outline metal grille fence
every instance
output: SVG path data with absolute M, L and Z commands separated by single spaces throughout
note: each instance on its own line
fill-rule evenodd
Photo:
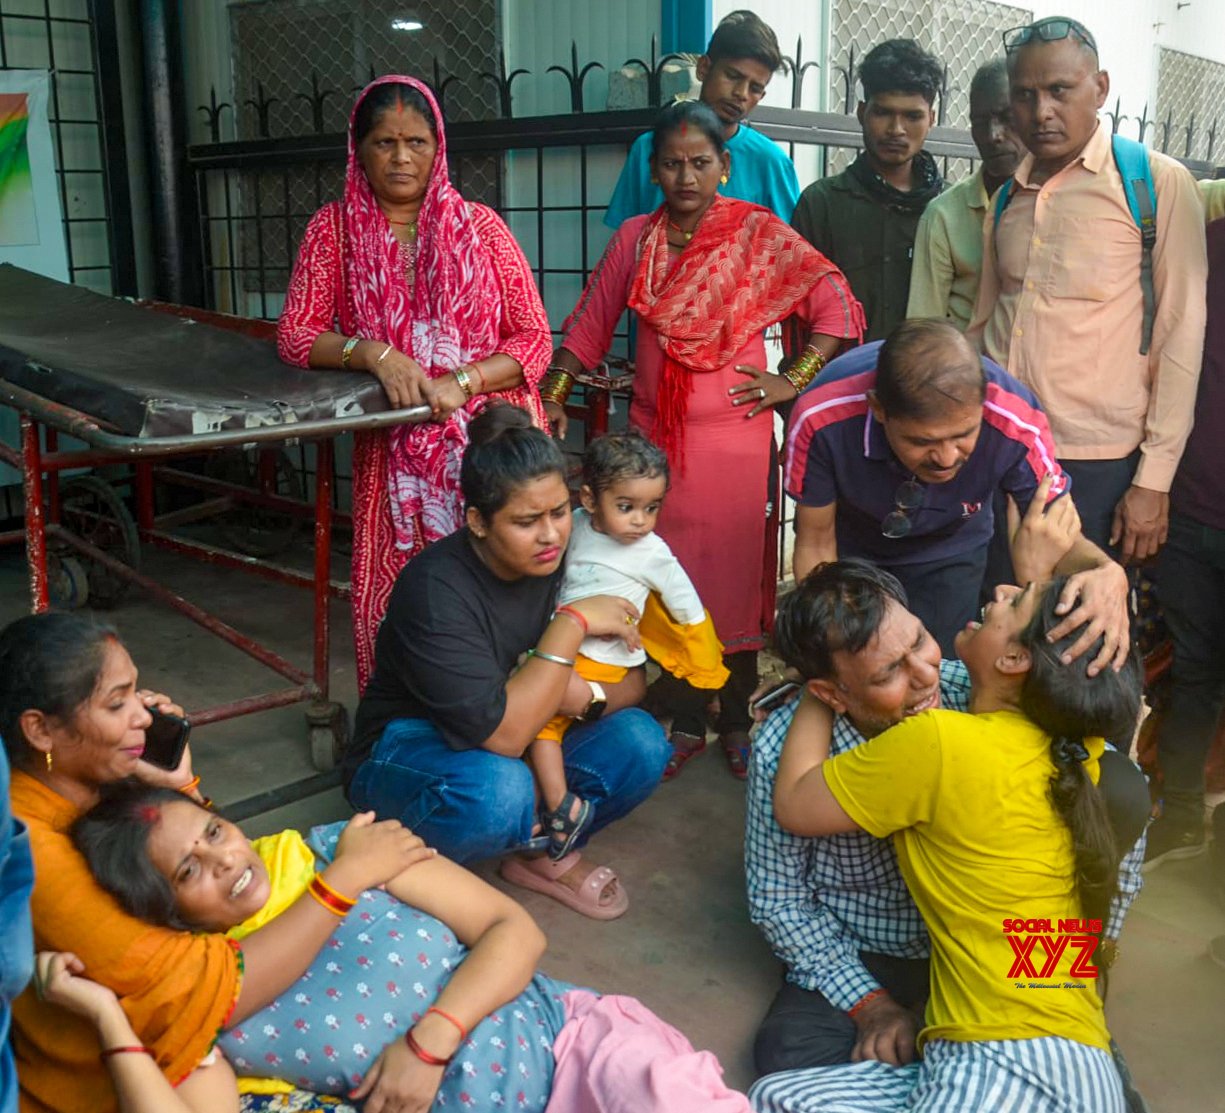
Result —
M 448 120 L 486 119 L 497 114 L 497 93 L 491 84 L 443 78 L 443 72 L 496 74 L 499 62 L 495 40 L 494 0 L 457 0 L 449 5 L 432 7 L 426 25 L 415 31 L 395 30 L 406 22 L 404 5 L 396 0 L 368 0 L 358 3 L 329 0 L 269 0 L 263 3 L 235 5 L 231 10 L 230 32 L 234 64 L 234 104 L 213 105 L 197 116 L 198 126 L 245 141 L 344 131 L 355 93 L 378 73 L 432 73 Z M 218 244 L 213 260 L 233 269 L 235 311 L 268 316 L 267 290 L 283 291 L 307 216 L 329 198 L 340 196 L 344 166 L 297 166 L 289 173 L 262 174 L 230 182 L 210 194 L 214 210 L 245 214 L 238 222 L 237 243 Z M 496 189 L 498 164 L 472 162 L 466 169 L 468 196 L 486 201 Z M 243 259 L 259 259 L 262 268 L 243 267 Z
M 879 42 L 897 38 L 913 39 L 941 60 L 945 68 L 945 80 L 936 104 L 938 124 L 952 127 L 969 128 L 969 86 L 976 68 L 1002 52 L 1002 32 L 1032 20 L 1032 11 L 988 0 L 836 0 L 833 11 L 831 57 L 845 60 L 844 64 L 829 67 L 830 106 L 841 105 L 845 114 L 853 113 L 858 99 L 856 69 L 865 54 Z M 854 159 L 853 150 L 832 151 L 826 173 L 838 173 Z M 964 164 L 951 163 L 945 167 L 945 178 L 954 182 L 967 173 Z
M 63 218 L 70 280 L 107 294 L 136 294 L 135 260 L 118 69 L 118 51 L 114 7 L 110 0 L 0 0 L 0 70 L 52 70 L 48 108 Z
M 1179 157 L 1210 162 L 1219 153 L 1217 123 L 1225 111 L 1225 65 L 1162 47 L 1159 51 L 1156 119 L 1151 122 L 1157 133 L 1149 136 L 1153 145 Z

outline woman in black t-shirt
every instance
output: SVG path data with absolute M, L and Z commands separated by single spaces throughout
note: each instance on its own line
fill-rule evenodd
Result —
M 442 853 L 461 863 L 486 858 L 530 843 L 538 810 L 532 773 L 521 757 L 547 721 L 558 713 L 578 719 L 562 741 L 568 787 L 594 809 L 590 833 L 625 815 L 645 799 L 659 782 L 670 751 L 662 728 L 648 714 L 632 707 L 645 691 L 641 668 L 603 690 L 605 701 L 570 667 L 584 635 L 634 637 L 638 612 L 626 599 L 597 595 L 554 613 L 563 556 L 571 532 L 570 503 L 560 448 L 519 409 L 496 404 L 472 420 L 460 478 L 466 506 L 466 527 L 436 543 L 408 564 L 397 580 L 375 644 L 375 669 L 357 711 L 355 744 L 345 758 L 348 797 L 356 807 L 399 819 Z M 511 856 L 501 866 L 505 879 L 553 897 L 590 917 L 609 920 L 624 913 L 629 901 L 611 868 L 593 866 L 574 852 L 554 862 L 546 857 Z

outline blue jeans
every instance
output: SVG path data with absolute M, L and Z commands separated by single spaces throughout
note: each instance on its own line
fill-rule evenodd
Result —
M 886 568 L 902 583 L 906 591 L 909 610 L 921 620 L 934 639 L 940 644 L 942 657 L 956 659 L 953 644 L 956 634 L 978 615 L 980 594 L 987 563 L 988 548 L 984 545 L 969 552 L 921 563 L 891 565 Z
M 503 756 L 481 749 L 453 750 L 428 720 L 400 719 L 389 723 L 367 759 L 358 769 L 349 787 L 349 801 L 360 810 L 373 810 L 382 818 L 396 818 L 452 860 L 463 863 L 498 855 L 529 841 L 537 817 L 533 776 L 523 759 Z M 595 817 L 588 835 L 629 813 L 649 796 L 659 783 L 671 750 L 662 728 L 647 712 L 628 708 L 589 724 L 576 724 L 566 733 L 562 746 L 567 782 L 572 792 L 593 804 Z
M 1119 550 L 1109 544 L 1115 508 L 1130 486 L 1140 459 L 1138 448 L 1125 458 L 1109 460 L 1059 460 L 1060 467 L 1072 478 L 1072 497 L 1080 517 L 1083 535 L 1117 560 Z

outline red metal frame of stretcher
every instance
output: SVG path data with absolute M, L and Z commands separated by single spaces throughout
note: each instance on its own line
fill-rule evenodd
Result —
M 0 534 L 0 544 L 26 542 L 32 610 L 48 610 L 47 538 L 53 538 L 130 582 L 291 682 L 290 686 L 188 713 L 195 726 L 300 702 L 311 702 L 308 717 L 313 726 L 338 727 L 339 706 L 328 703 L 330 632 L 328 606 L 330 597 L 348 598 L 349 586 L 330 579 L 334 437 L 342 433 L 383 428 L 427 419 L 428 407 L 206 433 L 143 438 L 114 433 L 83 412 L 50 400 L 0 379 L 0 403 L 19 411 L 21 432 L 20 452 L 0 443 L 0 458 L 22 471 L 24 495 L 24 530 Z M 58 473 L 66 469 L 132 461 L 135 467 L 138 534 L 142 542 L 294 586 L 314 589 L 313 669 L 311 675 L 184 598 L 59 525 Z M 201 454 L 212 449 L 310 439 L 318 445 L 314 506 L 198 476 L 183 476 L 190 485 L 287 513 L 314 516 L 314 569 L 311 575 L 173 536 L 159 528 L 182 515 L 154 516 L 154 458 Z M 290 784 L 227 807 L 228 814 L 248 815 L 301 798 L 338 782 L 334 774 Z M 59 432 L 89 444 L 86 450 L 66 452 L 57 450 Z M 43 474 L 50 480 L 44 502 Z

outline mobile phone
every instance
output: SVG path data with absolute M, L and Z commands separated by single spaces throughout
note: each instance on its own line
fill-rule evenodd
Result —
M 784 681 L 773 687 L 766 692 L 752 704 L 753 711 L 766 712 L 771 712 L 786 703 L 800 688 L 799 683 L 792 681 Z
M 181 761 L 187 744 L 190 731 L 190 723 L 186 718 L 164 712 L 153 707 L 149 709 L 152 721 L 145 731 L 145 749 L 142 755 L 143 760 L 159 768 L 170 770 L 176 769 Z

